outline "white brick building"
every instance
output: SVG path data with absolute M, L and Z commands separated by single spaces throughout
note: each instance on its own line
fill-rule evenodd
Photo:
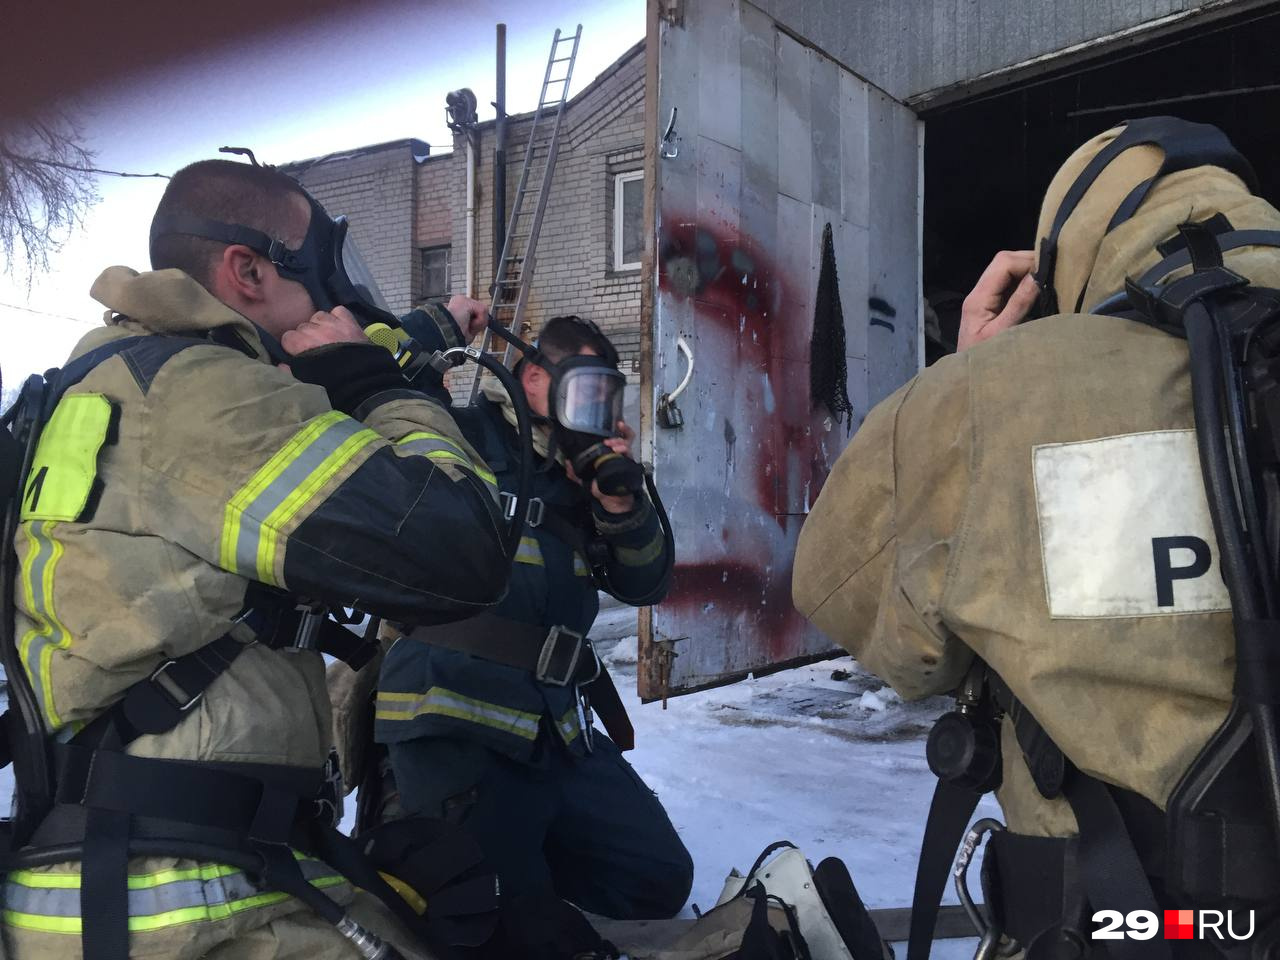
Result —
M 635 246 L 642 242 L 642 186 L 645 55 L 642 41 L 582 89 L 565 106 L 558 161 L 537 250 L 537 268 L 525 316 L 535 329 L 550 316 L 574 312 L 599 322 L 620 349 L 624 371 L 634 374 L 640 343 L 640 256 Z M 285 166 L 333 215 L 344 214 L 392 309 L 402 313 L 426 298 L 465 290 L 466 148 L 462 137 L 455 136 L 452 152 L 429 156 L 425 143 L 402 140 Z M 493 193 L 494 121 L 478 125 L 475 290 L 485 299 L 494 274 Z M 530 125 L 529 113 L 507 118 L 507 206 L 513 202 Z M 623 250 L 614 250 L 625 217 Z M 525 202 L 531 210 L 537 195 L 532 192 Z

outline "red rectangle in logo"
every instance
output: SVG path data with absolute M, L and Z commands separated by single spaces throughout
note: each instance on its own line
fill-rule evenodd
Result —
M 1164 910 L 1164 939 L 1195 939 L 1195 912 L 1191 910 Z

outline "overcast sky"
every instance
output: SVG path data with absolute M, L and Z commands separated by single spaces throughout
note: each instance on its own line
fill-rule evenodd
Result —
M 204 55 L 173 69 L 141 75 L 116 88 L 101 89 L 75 104 L 100 168 L 141 173 L 169 173 L 187 163 L 215 155 L 220 145 L 251 146 L 262 162 L 279 163 L 411 136 L 432 143 L 433 152 L 450 149 L 451 138 L 444 122 L 445 93 L 465 85 L 477 92 L 481 120 L 492 119 L 495 94 L 495 23 L 507 23 L 507 109 L 512 113 L 534 109 L 554 30 L 584 27 L 570 95 L 580 90 L 644 35 L 644 0 L 542 0 L 537 4 L 510 0 L 472 0 L 451 13 L 415 1 L 261 37 L 230 52 Z M 98 177 L 99 202 L 44 275 L 33 277 L 29 293 L 22 272 L 0 278 L 0 362 L 7 387 L 29 373 L 61 362 L 88 326 L 101 322 L 102 308 L 87 295 L 92 281 L 105 266 L 119 263 L 147 270 L 146 238 L 150 217 L 166 181 L 158 179 L 131 180 Z

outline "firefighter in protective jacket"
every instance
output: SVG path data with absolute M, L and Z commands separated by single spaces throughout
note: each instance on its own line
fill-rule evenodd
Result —
M 596 677 L 596 657 L 576 639 L 589 631 L 598 613 L 598 588 L 634 605 L 657 603 L 666 593 L 672 554 L 653 505 L 645 492 L 612 497 L 601 491 L 600 480 L 579 483 L 569 454 L 579 440 L 565 429 L 567 397 L 587 398 L 594 405 L 622 380 L 613 346 L 593 322 L 559 316 L 544 323 L 537 345 L 542 364 L 525 358 L 515 370 L 534 416 L 535 471 L 529 522 L 514 563 L 508 595 L 490 614 L 443 628 L 425 628 L 394 642 L 382 668 L 376 703 L 375 738 L 388 746 L 400 803 L 407 812 L 459 821 L 481 842 L 502 883 L 506 934 L 492 955 L 561 956 L 587 949 L 593 938 L 575 939 L 576 918 L 556 906 L 561 898 L 598 914 L 626 919 L 671 917 L 682 907 L 693 878 L 690 858 L 657 798 L 620 754 L 630 747 L 631 728 L 606 672 Z M 511 401 L 494 382 L 475 405 L 455 412 L 466 436 L 493 470 L 507 502 L 516 488 L 520 453 Z M 404 327 L 430 349 L 456 344 L 460 335 L 446 316 L 438 326 L 410 313 Z M 604 440 L 608 456 L 627 455 L 631 431 L 618 421 L 619 408 L 602 403 L 604 426 L 620 434 Z M 555 647 L 555 655 L 543 663 L 518 663 L 520 651 L 532 658 Z M 610 735 L 593 729 L 592 708 Z
M 105 324 L 82 339 L 72 359 L 108 345 L 125 346 L 97 364 L 63 397 L 43 433 L 24 495 L 19 535 L 18 648 L 48 728 L 67 758 L 54 807 L 32 843 L 83 842 L 85 859 L 12 870 L 3 882 L 3 954 L 16 960 L 81 956 L 98 957 L 356 957 L 350 938 L 295 899 L 237 866 L 186 856 L 135 856 L 127 860 L 105 824 L 124 825 L 124 838 L 199 810 L 230 837 L 288 837 L 290 811 L 305 811 L 332 742 L 323 658 L 288 632 L 269 630 L 300 601 L 350 607 L 419 623 L 467 617 L 499 601 L 507 580 L 493 480 L 440 403 L 407 388 L 392 355 L 367 340 L 339 292 L 342 228 L 292 180 L 273 169 L 207 160 L 174 175 L 152 227 L 152 273 L 112 266 L 97 279 L 91 294 L 107 308 Z M 323 860 L 276 842 L 313 888 L 410 956 L 423 956 L 385 912 Z M 168 793 L 197 772 L 283 798 L 284 826 L 235 811 L 236 797 L 211 780 L 210 795 Z M 112 710 L 139 691 L 182 712 L 167 733 L 149 733 L 140 715 Z M 139 780 L 119 785 L 97 773 L 106 767 L 138 771 Z M 470 330 L 484 307 L 459 300 L 459 320 Z M 191 659 L 204 650 L 207 669 Z
M 1280 249 L 1254 232 L 1280 229 L 1280 212 L 1258 197 L 1217 157 L 1166 165 L 1181 137 L 1226 143 L 1214 129 L 1153 117 L 1150 129 L 1172 133 L 1164 147 L 1145 141 L 1092 164 L 1127 128 L 1116 128 L 1089 141 L 1068 159 L 1049 187 L 1039 222 L 1040 271 L 1033 279 L 1034 253 L 1000 254 L 966 301 L 958 354 L 938 361 L 872 410 L 823 488 L 800 537 L 792 586 L 797 609 L 908 699 L 954 691 L 980 657 L 1077 770 L 1107 784 L 1132 836 L 1159 837 L 1169 799 L 1228 712 L 1234 677 L 1232 619 L 1197 454 L 1186 342 L 1127 316 L 1099 315 L 1130 277 L 1152 283 L 1188 273 L 1187 250 L 1176 260 L 1180 223 L 1207 222 L 1220 234 L 1227 266 L 1259 286 L 1280 287 Z M 1007 714 L 1001 724 L 1003 774 L 998 796 L 1009 826 L 989 874 L 997 881 L 989 895 L 1014 910 L 1042 895 L 1025 915 L 999 918 L 1024 946 L 1045 930 L 1060 932 L 1084 877 L 1057 845 L 1019 844 L 1019 838 L 1074 837 L 1079 826 L 1067 799 L 1042 792 Z M 1264 838 L 1239 849 L 1243 835 L 1227 842 L 1225 863 L 1245 873 L 1228 884 L 1251 905 L 1280 902 Z M 1169 902 L 1158 841 L 1138 853 L 1163 906 L 1213 906 L 1206 900 Z M 1020 324 L 1037 298 L 1037 279 L 1057 293 L 1054 314 Z M 1060 859 L 1067 874 L 1027 872 L 1035 852 Z M 1093 902 L 1094 911 L 1121 905 Z

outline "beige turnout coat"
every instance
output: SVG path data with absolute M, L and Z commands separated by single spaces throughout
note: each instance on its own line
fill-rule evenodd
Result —
M 495 560 L 501 562 L 496 529 L 465 444 L 445 410 L 419 394 L 377 406 L 362 424 L 331 408 L 324 388 L 299 382 L 266 359 L 254 327 L 177 270 L 143 274 L 115 266 L 101 275 L 92 292 L 108 309 L 107 324 L 84 337 L 72 357 L 117 338 L 143 334 L 154 345 L 165 335 L 201 337 L 214 328 L 234 330 L 253 355 L 216 343 L 191 346 L 166 358 L 145 350 L 106 359 L 66 396 L 42 438 L 43 461 L 65 477 L 58 497 L 46 489 L 18 532 L 18 647 L 49 729 L 64 740 L 167 659 L 189 653 L 231 630 L 251 579 L 354 601 L 361 590 L 379 590 L 407 608 L 475 610 L 497 600 L 503 582 L 450 549 L 450 589 L 433 595 L 424 587 L 445 565 L 430 543 L 364 543 L 362 510 L 405 522 L 421 500 L 453 495 L 457 529 L 442 527 L 440 537 L 451 542 L 488 521 Z M 132 957 L 345 957 L 356 953 L 335 931 L 280 893 L 260 890 L 233 867 L 156 857 L 129 863 Z M 321 654 L 249 645 L 172 732 L 136 739 L 128 751 L 139 756 L 318 768 L 331 744 L 330 709 Z M 68 958 L 80 955 L 79 864 L 71 863 L 10 873 L 3 884 L 4 947 L 0 956 Z M 422 457 L 406 504 L 376 502 L 398 497 L 394 487 L 360 488 L 378 463 L 383 482 L 410 457 Z M 350 887 L 327 865 L 307 860 L 303 873 L 341 903 L 353 899 Z M 105 402 L 115 410 L 107 437 L 95 413 Z M 77 490 L 97 503 L 78 520 Z
M 996 670 L 1078 768 L 1094 776 L 1137 792 L 1161 806 L 1228 710 L 1234 669 L 1230 612 L 1196 454 L 1186 343 L 1132 321 L 1089 315 L 1057 315 L 1017 327 L 927 369 L 874 409 L 834 468 L 801 533 L 792 588 L 798 609 L 905 697 L 915 698 L 954 690 L 975 653 Z M 1060 303 L 1095 304 L 1162 258 L 1154 246 L 1176 234 L 1176 224 L 1224 212 L 1237 229 L 1277 228 L 1280 215 L 1225 171 L 1202 167 L 1161 179 L 1133 219 L 1103 238 L 1105 223 L 1123 195 L 1158 167 L 1159 151 L 1145 146 L 1122 154 L 1092 188 L 1062 233 L 1056 274 Z M 1036 790 L 1006 720 L 1004 731 L 1004 783 L 998 795 L 1012 830 L 1030 835 L 1070 835 L 1076 826 L 1065 800 L 1045 801 Z M 1227 255 L 1227 264 L 1262 285 L 1280 286 L 1280 259 L 1272 249 L 1245 248 Z M 1042 225 L 1078 172 L 1113 135 L 1103 135 L 1074 155 L 1049 190 Z

